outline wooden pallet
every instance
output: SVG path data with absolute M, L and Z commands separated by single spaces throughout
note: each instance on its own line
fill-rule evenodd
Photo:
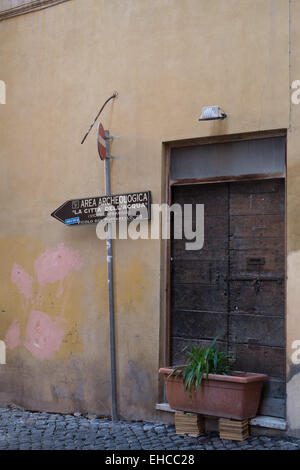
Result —
M 249 436 L 249 431 L 248 420 L 246 419 L 240 421 L 238 420 L 227 419 L 221 418 L 219 421 L 219 431 L 220 439 L 236 440 L 241 441 L 246 440 Z
M 196 437 L 204 433 L 205 428 L 204 423 L 204 419 L 201 415 L 192 413 L 175 412 L 175 422 L 176 434 L 186 434 L 193 437 Z

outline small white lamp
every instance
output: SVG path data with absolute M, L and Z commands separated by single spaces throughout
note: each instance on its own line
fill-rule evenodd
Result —
M 220 119 L 225 119 L 227 116 L 225 112 L 218 106 L 207 106 L 202 108 L 202 113 L 199 119 L 199 121 L 213 120 Z

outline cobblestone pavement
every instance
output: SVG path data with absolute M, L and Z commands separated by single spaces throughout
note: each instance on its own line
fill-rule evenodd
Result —
M 24 411 L 17 409 L 0 408 L 0 449 L 22 450 L 77 449 L 118 450 L 137 450 L 141 449 L 152 450 L 219 450 L 260 449 L 264 450 L 269 449 L 296 450 L 300 449 L 300 439 L 281 437 L 273 437 L 251 436 L 245 441 L 241 442 L 225 440 L 220 440 L 216 432 L 210 432 L 196 438 L 176 435 L 174 426 L 141 422 L 129 422 L 121 421 L 113 424 L 109 419 L 88 418 L 83 416 L 65 415 Z

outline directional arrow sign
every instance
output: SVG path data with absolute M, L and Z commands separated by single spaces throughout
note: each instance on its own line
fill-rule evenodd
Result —
M 109 214 L 110 220 L 128 220 L 139 219 L 143 220 L 151 218 L 151 191 L 140 192 L 107 196 L 98 196 L 69 200 L 64 203 L 50 215 L 66 225 L 83 225 L 97 223 Z

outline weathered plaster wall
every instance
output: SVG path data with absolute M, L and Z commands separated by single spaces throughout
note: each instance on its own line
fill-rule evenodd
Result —
M 112 191 L 116 193 L 150 189 L 155 203 L 161 201 L 162 141 L 289 127 L 289 109 L 288 2 L 284 0 L 134 0 L 74 0 L 51 8 L 0 23 L 0 77 L 7 85 L 7 104 L 0 106 L 1 197 L 0 338 L 7 341 L 7 364 L 0 367 L 0 403 L 14 402 L 30 408 L 63 411 L 90 411 L 105 415 L 110 414 L 109 344 L 105 244 L 95 236 L 95 227 L 65 227 L 50 217 L 51 212 L 67 199 L 104 193 L 103 168 L 96 151 L 95 129 L 82 147 L 80 141 L 100 106 L 115 89 L 120 93 L 118 99 L 106 108 L 102 119 L 106 128 L 121 137 L 113 143 L 112 153 L 123 157 L 112 164 Z M 115 276 L 119 407 L 121 415 L 127 418 L 155 418 L 154 406 L 158 396 L 161 254 L 159 241 L 122 241 L 115 242 Z M 229 115 L 224 122 L 197 122 L 203 105 L 221 105 Z M 296 242 L 288 249 L 298 250 Z M 295 142 L 294 162 L 297 157 Z
M 289 433 L 300 437 L 300 365 L 296 363 L 299 359 L 299 355 L 297 351 L 300 347 L 295 342 L 300 340 L 300 321 L 299 310 L 300 302 L 299 289 L 300 267 L 300 225 L 299 221 L 300 199 L 299 189 L 300 173 L 300 160 L 299 155 L 300 133 L 300 105 L 290 103 L 290 118 L 287 145 L 287 249 L 288 253 L 287 260 L 287 374 L 288 381 L 287 386 L 287 413 L 289 425 Z M 299 58 L 300 34 L 299 26 L 300 16 L 300 3 L 296 0 L 290 1 L 290 80 L 291 84 L 295 80 L 300 80 L 300 62 Z

